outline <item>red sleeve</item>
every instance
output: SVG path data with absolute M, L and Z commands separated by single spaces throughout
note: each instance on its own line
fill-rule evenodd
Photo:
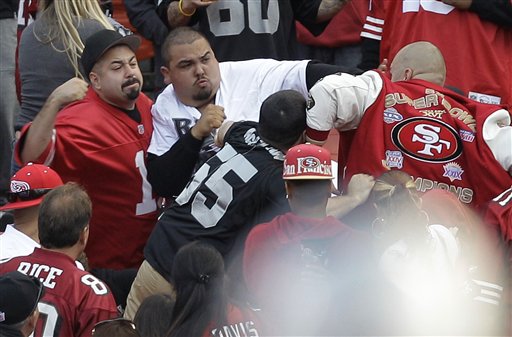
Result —
M 21 131 L 21 135 L 18 141 L 16 142 L 14 151 L 15 159 L 16 163 L 22 166 L 25 164 L 21 159 L 21 152 L 23 148 L 25 139 L 29 129 L 32 123 L 28 123 L 24 125 Z M 51 153 L 55 143 L 55 134 L 45 149 L 41 154 L 34 162 L 34 163 L 50 165 L 51 164 L 47 161 L 51 161 Z

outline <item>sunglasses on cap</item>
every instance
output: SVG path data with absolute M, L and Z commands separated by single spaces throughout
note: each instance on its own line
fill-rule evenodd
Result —
M 108 325 L 113 325 L 126 326 L 136 331 L 136 327 L 134 323 L 130 320 L 122 317 L 118 317 L 120 318 L 117 318 L 106 320 L 101 321 L 95 324 L 92 330 L 92 336 L 94 337 L 96 332 L 99 328 L 104 327 Z
M 33 189 L 16 192 L 7 192 L 6 195 L 8 202 L 12 203 L 18 201 L 27 201 L 36 199 L 44 195 L 53 189 L 49 188 L 42 188 L 40 189 Z

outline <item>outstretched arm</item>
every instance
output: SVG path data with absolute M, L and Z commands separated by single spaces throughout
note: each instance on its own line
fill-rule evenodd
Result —
M 375 183 L 374 177 L 366 174 L 355 174 L 351 179 L 348 185 L 347 194 L 329 198 L 327 206 L 327 214 L 340 219 L 358 206 L 365 203 Z
M 80 78 L 72 78 L 55 89 L 49 96 L 42 109 L 37 115 L 30 127 L 24 140 L 23 146 L 21 150 L 21 159 L 23 163 L 34 161 L 41 155 L 51 141 L 55 121 L 57 114 L 62 107 L 77 100 L 81 100 L 87 92 L 88 84 Z

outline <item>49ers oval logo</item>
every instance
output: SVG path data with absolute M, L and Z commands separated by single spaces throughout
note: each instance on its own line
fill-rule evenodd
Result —
M 422 117 L 415 117 L 404 120 L 393 127 L 392 132 L 392 140 L 395 145 L 408 156 L 421 161 L 438 163 L 451 161 L 459 157 L 462 152 L 462 142 L 456 130 L 451 126 L 439 120 Z

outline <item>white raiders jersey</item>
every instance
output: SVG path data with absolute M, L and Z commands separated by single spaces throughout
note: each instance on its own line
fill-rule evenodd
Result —
M 224 107 L 226 120 L 239 121 L 245 120 L 258 122 L 261 104 L 270 95 L 280 90 L 291 89 L 299 91 L 307 98 L 306 73 L 306 67 L 309 61 L 278 61 L 270 59 L 257 59 L 248 61 L 226 62 L 220 62 L 221 81 L 219 89 L 215 97 L 215 104 Z M 159 156 L 167 151 L 194 125 L 201 115 L 200 111 L 193 107 L 185 105 L 178 99 L 172 85 L 168 85 L 166 89 L 160 94 L 152 108 L 154 130 L 148 152 Z

